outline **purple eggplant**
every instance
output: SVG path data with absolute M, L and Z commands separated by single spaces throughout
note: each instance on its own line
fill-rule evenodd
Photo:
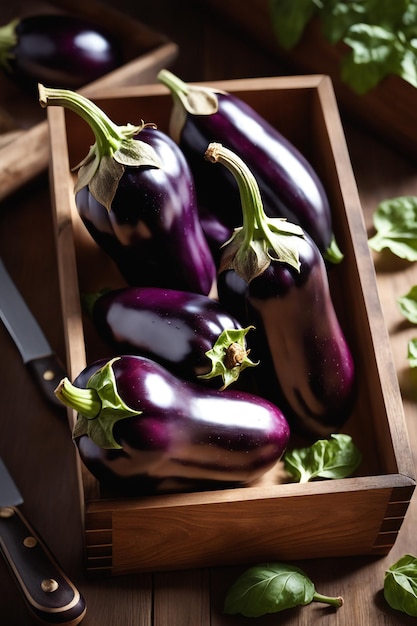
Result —
M 208 295 L 216 281 L 216 266 L 199 220 L 194 183 L 189 167 L 180 149 L 170 137 L 150 124 L 117 126 L 91 100 L 69 90 L 49 89 L 40 84 L 40 102 L 42 106 L 54 105 L 68 108 L 78 114 L 91 126 L 96 140 L 85 159 L 80 163 L 75 192 L 76 205 L 80 216 L 93 238 L 114 260 L 127 283 L 133 286 L 150 286 L 184 290 Z
M 127 287 L 84 296 L 83 301 L 99 333 L 116 354 L 138 354 L 155 360 L 177 376 L 193 382 L 204 381 L 217 381 L 221 376 L 223 389 L 236 381 L 243 370 L 258 365 L 249 359 L 245 336 L 251 328 L 244 328 L 215 301 L 205 296 L 188 292 L 147 287 Z
M 11 76 L 23 85 L 35 86 L 40 82 L 66 88 L 76 89 L 114 70 L 122 64 L 122 54 L 119 44 L 103 30 L 79 17 L 61 14 L 43 14 L 39 15 L 30 15 L 14 20 L 0 28 L 0 66 Z
M 204 86 L 190 86 L 164 68 L 158 75 L 158 79 L 169 88 L 173 96 L 174 104 L 170 125 L 170 133 L 180 146 L 185 155 L 193 173 L 200 205 L 215 213 L 223 223 L 231 229 L 241 225 L 241 211 L 235 178 L 227 171 L 211 171 L 203 156 L 209 142 L 219 142 L 239 155 L 252 171 L 260 188 L 265 211 L 269 217 L 285 217 L 293 223 L 299 224 L 312 237 L 327 260 L 337 264 L 343 257 L 336 243 L 332 228 L 332 221 L 330 205 L 322 183 L 312 166 L 296 147 L 253 109 L 239 98 L 229 93 Z
M 164 491 L 195 490 L 230 487 L 247 484 L 259 478 L 280 459 L 289 441 L 290 431 L 287 421 L 279 408 L 265 400 L 247 393 L 229 390 L 217 391 L 179 379 L 155 362 L 140 356 L 123 355 L 114 359 L 98 361 L 88 366 L 78 375 L 73 384 L 65 378 L 56 391 L 57 398 L 78 412 L 73 437 L 81 458 L 87 468 L 102 484 L 102 488 L 118 494 L 141 495 Z
M 236 301 L 249 321 L 256 326 L 257 332 L 252 339 L 253 353 L 262 360 L 260 367 L 253 371 L 258 376 L 261 392 L 271 398 L 278 398 L 291 424 L 297 426 L 299 430 L 321 436 L 326 436 L 340 429 L 350 415 L 355 397 L 355 370 L 352 354 L 337 317 L 331 297 L 325 263 L 315 243 L 300 227 L 282 219 L 268 218 L 263 209 L 260 193 L 255 177 L 244 162 L 233 152 L 218 144 L 209 144 L 206 155 L 211 162 L 223 164 L 235 176 L 239 186 L 243 216 L 243 226 L 235 231 L 233 238 L 224 249 L 220 271 L 230 273 L 219 289 L 219 297 L 230 291 L 229 304 L 237 294 Z

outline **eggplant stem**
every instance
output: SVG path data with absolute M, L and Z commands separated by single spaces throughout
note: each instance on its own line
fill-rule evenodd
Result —
M 187 96 L 189 93 L 189 86 L 187 83 L 171 72 L 163 68 L 158 74 L 157 78 L 163 84 L 169 88 L 172 92 L 177 94 L 181 93 Z
M 100 413 L 102 407 L 102 403 L 99 395 L 95 389 L 91 388 L 80 388 L 73 385 L 68 378 L 64 378 L 59 384 L 54 392 L 57 398 L 67 406 L 75 410 L 88 419 L 95 419 Z
M 218 143 L 211 143 L 208 147 L 205 155 L 207 159 L 213 163 L 219 163 L 223 165 L 235 176 L 238 186 L 241 199 L 244 237 L 241 248 L 243 253 L 249 248 L 254 236 L 255 226 L 258 222 L 258 214 L 264 214 L 259 188 L 253 175 L 242 160 L 230 150 Z
M 39 102 L 42 108 L 49 106 L 61 106 L 73 111 L 89 124 L 94 134 L 99 155 L 102 156 L 107 155 L 112 156 L 120 147 L 124 139 L 124 135 L 116 124 L 96 105 L 92 101 L 78 93 L 67 89 L 62 89 L 48 88 L 41 84 L 38 84 L 39 96 Z
M 304 237 L 304 231 L 298 226 L 280 218 L 272 219 L 267 216 L 264 210 L 259 186 L 255 177 L 241 158 L 231 150 L 218 143 L 210 143 L 205 154 L 206 159 L 214 163 L 219 163 L 225 166 L 233 175 L 238 185 L 241 201 L 243 224 L 241 230 L 241 236 L 239 249 L 235 254 L 237 265 L 243 264 L 251 247 L 262 252 L 263 257 L 269 258 L 268 264 L 272 261 L 280 261 L 288 263 L 299 272 L 299 262 L 298 245 L 295 238 Z M 258 269 L 250 269 L 254 276 L 265 269 L 261 261 Z M 234 269 L 237 270 L 236 263 Z

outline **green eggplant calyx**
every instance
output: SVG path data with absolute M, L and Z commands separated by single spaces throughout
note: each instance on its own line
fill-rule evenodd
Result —
M 81 293 L 80 297 L 82 309 L 88 316 L 91 319 L 93 319 L 94 312 L 94 308 L 96 303 L 99 299 L 107 294 L 112 291 L 112 287 L 104 287 L 93 293 Z
M 344 256 L 339 247 L 336 241 L 334 236 L 333 236 L 329 246 L 323 255 L 324 259 L 330 263 L 334 264 L 338 264 L 342 262 L 344 258 Z
M 222 92 L 213 88 L 199 85 L 191 85 L 186 83 L 171 72 L 165 69 L 161 69 L 156 78 L 169 89 L 174 98 L 180 101 L 185 110 L 192 115 L 212 115 L 218 111 L 218 101 L 217 94 Z
M 15 19 L 0 28 L 0 66 L 10 73 L 12 72 L 12 68 L 10 62 L 15 56 L 12 51 L 18 42 L 18 39 L 16 29 L 20 21 L 19 19 Z
M 265 214 L 258 184 L 254 176 L 242 159 L 230 150 L 217 143 L 210 143 L 204 156 L 209 162 L 223 164 L 234 176 L 238 185 L 242 208 L 242 227 L 236 228 L 230 239 L 222 245 L 224 249 L 219 270 L 221 272 L 227 269 L 232 269 L 248 283 L 266 270 L 272 262 L 279 262 L 288 264 L 298 272 L 300 271 L 299 250 L 299 240 L 304 237 L 304 232 L 301 227 L 288 221 L 284 218 L 270 218 Z
M 118 392 L 117 385 L 112 365 L 120 357 L 116 357 L 108 362 L 90 377 L 86 388 L 79 388 L 75 386 L 67 379 L 63 379 L 55 392 L 56 396 L 65 404 L 78 412 L 78 418 L 74 427 L 72 435 L 74 439 L 86 435 L 101 448 L 110 449 L 121 449 L 122 447 L 115 439 L 113 433 L 114 425 L 121 420 L 139 415 L 143 412 L 131 408 L 123 401 Z
M 126 166 L 145 166 L 161 168 L 160 160 L 155 150 L 148 144 L 135 137 L 146 127 L 155 127 L 155 124 L 145 124 L 142 120 L 140 125 L 129 124 L 120 126 L 116 124 L 92 101 L 77 92 L 65 89 L 54 89 L 38 84 L 40 105 L 44 108 L 48 106 L 60 106 L 71 110 L 80 116 L 90 127 L 95 137 L 95 141 L 86 156 L 73 170 L 78 170 L 78 177 L 75 187 L 75 193 L 87 185 L 94 198 L 110 211 L 113 199 Z
M 174 104 L 171 115 L 169 127 L 169 132 L 171 136 L 178 144 L 180 143 L 182 131 L 186 123 L 187 115 L 200 115 L 208 116 L 217 113 L 218 109 L 218 99 L 217 95 L 224 92 L 209 87 L 187 84 L 178 77 L 166 69 L 162 69 L 157 75 L 157 79 L 170 90 Z
M 254 329 L 253 325 L 243 329 L 227 329 L 222 332 L 217 339 L 212 349 L 206 352 L 206 356 L 210 359 L 212 370 L 206 374 L 197 377 L 201 379 L 208 380 L 221 375 L 223 382 L 222 391 L 238 379 L 241 372 L 248 367 L 254 367 L 258 365 L 258 362 L 254 362 L 249 359 L 250 350 L 247 349 L 245 337 L 250 330 Z

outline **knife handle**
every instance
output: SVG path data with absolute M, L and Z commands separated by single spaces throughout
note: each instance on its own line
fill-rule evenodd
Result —
M 63 415 L 66 413 L 66 408 L 60 400 L 55 395 L 54 391 L 60 382 L 66 375 L 66 373 L 59 360 L 55 354 L 51 354 L 46 356 L 37 358 L 27 362 L 26 364 L 28 368 L 46 399 L 56 407 L 62 411 Z
M 64 624 L 68 626 L 79 624 L 84 617 L 86 612 L 85 600 L 79 591 L 63 572 L 46 545 L 22 514 L 15 506 L 0 508 L 0 547 L 31 612 L 38 622 L 49 625 L 54 624 Z

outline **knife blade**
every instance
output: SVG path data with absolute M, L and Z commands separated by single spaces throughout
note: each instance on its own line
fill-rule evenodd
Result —
M 3 554 L 26 602 L 28 609 L 38 622 L 45 624 L 64 624 L 74 626 L 80 623 L 86 612 L 86 604 L 84 598 L 76 586 L 65 574 L 41 537 L 17 507 L 24 501 L 18 489 L 4 463 L 0 457 L 0 550 Z
M 56 398 L 54 392 L 60 381 L 67 375 L 59 359 L 51 347 L 42 330 L 32 314 L 6 269 L 0 258 L 0 317 L 19 351 L 25 364 L 35 380 L 46 399 L 65 414 L 65 409 L 62 403 Z

